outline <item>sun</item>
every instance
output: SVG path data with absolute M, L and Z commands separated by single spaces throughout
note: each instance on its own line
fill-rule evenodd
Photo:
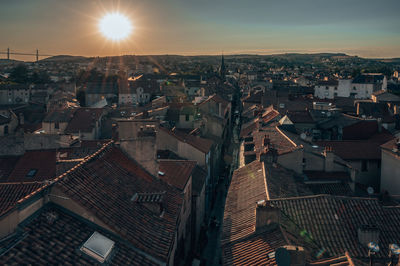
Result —
M 125 16 L 119 13 L 108 13 L 100 19 L 99 24 L 99 29 L 102 34 L 107 38 L 114 41 L 119 41 L 124 39 L 128 37 L 130 34 L 133 28 L 131 23 L 129 19 Z

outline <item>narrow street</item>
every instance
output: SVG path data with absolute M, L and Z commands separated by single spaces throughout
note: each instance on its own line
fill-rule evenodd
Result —
M 223 182 L 219 182 L 217 189 L 217 196 L 216 201 L 210 215 L 211 218 L 210 223 L 215 216 L 217 222 L 215 226 L 210 225 L 208 229 L 207 235 L 208 241 L 202 253 L 202 258 L 206 265 L 222 265 L 222 260 L 221 256 L 222 252 L 220 244 L 222 229 L 225 202 L 230 182 L 233 172 L 238 166 L 239 133 L 240 132 L 239 123 L 239 118 L 235 118 L 234 127 L 232 131 L 232 135 L 230 143 L 231 150 L 232 162 L 227 177 Z

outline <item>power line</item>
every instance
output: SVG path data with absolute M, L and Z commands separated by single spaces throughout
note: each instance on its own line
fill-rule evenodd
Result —
M 11 51 L 8 47 L 6 52 L 2 51 L 0 51 L 0 54 L 5 54 L 7 55 L 7 59 L 10 59 L 10 55 L 20 55 L 31 56 L 35 56 L 37 62 L 39 59 L 39 57 L 43 57 L 54 56 L 56 55 L 44 54 L 39 54 L 39 50 L 37 48 L 36 53 L 25 52 L 21 52 Z

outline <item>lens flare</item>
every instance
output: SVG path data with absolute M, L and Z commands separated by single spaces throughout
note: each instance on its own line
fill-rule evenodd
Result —
M 107 38 L 114 41 L 119 41 L 124 39 L 128 37 L 130 34 L 133 28 L 131 23 L 129 19 L 125 16 L 119 13 L 108 13 L 110 14 L 106 14 L 103 18 L 102 17 L 99 23 L 99 29 L 102 34 Z

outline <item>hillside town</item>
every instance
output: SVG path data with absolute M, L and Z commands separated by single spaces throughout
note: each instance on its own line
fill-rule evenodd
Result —
M 0 265 L 298 265 L 400 265 L 400 60 L 369 59 L 343 54 L 314 54 L 183 56 L 137 56 L 93 57 L 55 56 L 34 62 L 0 59 Z

